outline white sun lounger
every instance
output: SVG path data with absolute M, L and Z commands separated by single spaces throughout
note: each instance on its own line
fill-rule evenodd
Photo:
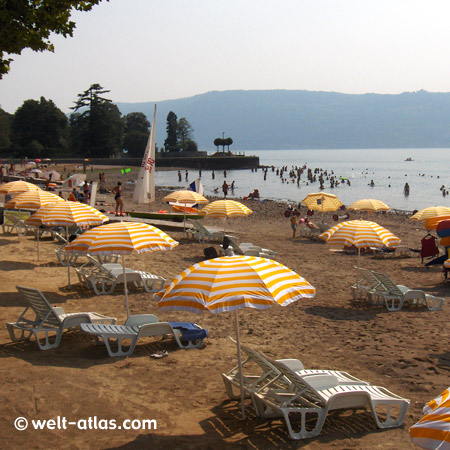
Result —
M 365 408 L 369 408 L 378 428 L 388 428 L 400 426 L 404 420 L 410 401 L 394 394 L 385 388 L 380 386 L 339 384 L 337 376 L 324 374 L 300 376 L 283 364 L 267 357 L 267 361 L 280 374 L 272 383 L 268 383 L 263 389 L 253 393 L 253 397 L 257 415 L 261 417 L 278 418 L 284 418 L 290 437 L 294 439 L 302 439 L 309 438 L 319 435 L 329 411 Z M 295 432 L 291 418 L 291 414 L 300 414 L 299 430 Z M 317 417 L 314 426 L 307 426 L 306 421 L 313 416 Z M 275 382 L 285 380 L 289 383 L 286 389 Z M 380 415 L 378 408 L 383 409 L 384 417 Z
M 108 353 L 111 357 L 120 356 L 128 356 L 132 354 L 139 339 L 144 337 L 172 335 L 180 348 L 187 349 L 203 347 L 203 339 L 195 341 L 188 341 L 185 343 L 181 339 L 183 334 L 177 329 L 172 327 L 171 323 L 165 322 L 159 322 L 157 317 L 152 314 L 133 315 L 128 318 L 124 325 L 104 325 L 82 324 L 81 329 L 85 332 L 94 335 L 96 339 L 101 338 L 106 346 Z M 130 342 L 128 349 L 123 348 L 123 340 L 129 340 Z M 202 328 L 197 326 L 199 330 Z M 115 345 L 118 348 L 114 349 Z
M 107 324 L 114 324 L 117 319 L 94 312 L 86 312 L 66 314 L 63 308 L 59 307 L 52 307 L 42 292 L 37 289 L 21 286 L 17 286 L 18 291 L 22 294 L 28 305 L 20 316 L 16 322 L 7 322 L 6 325 L 12 341 L 20 341 L 29 340 L 33 334 L 41 351 L 58 347 L 64 330 L 84 323 Z M 34 318 L 25 318 L 27 311 L 31 309 L 34 313 Z M 44 343 L 41 340 L 42 333 L 45 337 Z

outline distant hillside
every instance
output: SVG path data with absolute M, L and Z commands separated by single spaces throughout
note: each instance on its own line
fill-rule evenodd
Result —
M 283 90 L 209 92 L 187 98 L 157 102 L 156 142 L 161 147 L 166 137 L 166 116 L 172 110 L 178 118 L 185 117 L 194 128 L 194 139 L 198 144 L 200 150 L 214 150 L 213 140 L 217 137 L 222 137 L 222 133 L 234 140 L 231 150 L 326 148 L 414 148 L 450 147 L 450 93 L 432 93 L 424 91 L 394 95 L 371 94 L 355 95 L 326 92 L 294 91 Z M 155 102 L 140 103 L 117 103 L 121 113 L 143 112 L 151 122 Z

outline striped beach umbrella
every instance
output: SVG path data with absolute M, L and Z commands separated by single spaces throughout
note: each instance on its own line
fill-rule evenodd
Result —
M 448 215 L 433 217 L 427 219 L 424 223 L 426 230 L 434 230 L 438 227 L 439 223 L 445 220 L 450 220 L 450 214 Z
M 399 238 L 385 228 L 372 221 L 360 220 L 351 220 L 349 221 L 341 222 L 319 235 L 319 238 L 326 241 L 329 245 L 349 246 L 354 245 L 358 248 L 365 247 L 390 247 L 398 245 L 401 242 Z
M 159 300 L 158 307 L 164 310 L 188 311 L 198 313 L 207 310 L 215 314 L 233 310 L 235 317 L 238 363 L 242 368 L 238 319 L 238 310 L 245 307 L 260 309 L 266 309 L 275 304 L 285 306 L 303 298 L 311 298 L 315 296 L 315 288 L 302 277 L 287 267 L 273 260 L 258 257 L 246 256 L 230 256 L 217 258 L 200 262 L 186 269 L 174 278 L 168 287 L 154 295 Z M 243 402 L 243 387 L 242 372 L 240 368 L 241 384 L 241 405 L 243 417 L 245 417 Z
M 65 227 L 66 231 L 66 238 L 68 238 L 68 226 L 75 225 L 82 227 L 97 226 L 109 220 L 109 218 L 96 209 L 80 202 L 65 201 L 61 202 L 51 203 L 45 205 L 40 208 L 24 222 L 29 225 L 38 227 L 43 226 L 50 226 Z M 37 241 L 37 258 L 39 261 L 39 238 Z M 69 287 L 70 285 L 70 267 L 68 264 L 68 269 Z M 36 236 L 39 237 L 39 232 Z
M 409 218 L 412 220 L 417 220 L 423 222 L 430 218 L 444 216 L 450 216 L 450 207 L 434 206 L 422 209 L 415 213 L 414 215 Z
M 74 201 L 65 201 L 45 205 L 40 208 L 31 216 L 26 221 L 27 224 L 37 226 L 45 225 L 48 226 L 56 226 L 67 227 L 74 224 L 80 226 L 86 227 L 93 226 L 97 226 L 109 220 L 109 218 L 96 209 L 86 204 Z
M 332 194 L 322 192 L 320 193 L 310 193 L 303 199 L 301 203 L 306 206 L 311 210 L 319 211 L 323 213 L 324 212 L 336 211 L 342 206 L 343 206 L 342 202 L 338 198 L 338 197 Z
M 25 192 L 37 190 L 41 190 L 40 187 L 32 183 L 27 182 L 22 180 L 17 180 L 19 181 L 14 181 L 10 182 L 0 185 L 0 194 L 10 195 L 13 196 Z
M 424 406 L 423 411 L 425 415 L 423 418 L 409 429 L 410 436 L 413 442 L 423 448 L 435 450 L 450 450 L 450 388 L 447 388 L 444 392 Z
M 136 251 L 137 253 L 172 250 L 179 243 L 156 227 L 144 223 L 134 222 L 116 222 L 96 227 L 87 231 L 67 245 L 66 251 L 73 252 L 80 254 L 104 255 L 117 254 L 122 255 L 122 261 L 124 281 L 124 290 L 127 313 L 127 318 L 129 315 L 128 294 L 126 278 L 125 264 L 125 260 L 124 256 Z
M 379 200 L 373 199 L 362 199 L 353 203 L 347 207 L 347 210 L 364 211 L 387 211 L 391 208 L 385 203 Z
M 191 207 L 196 204 L 206 204 L 210 201 L 202 195 L 197 192 L 189 190 L 178 190 L 180 191 L 175 191 L 168 195 L 163 198 L 163 201 L 168 202 L 175 202 L 185 206 L 184 213 L 184 232 L 186 228 L 186 207 Z
M 239 202 L 232 200 L 224 199 L 226 200 L 219 200 L 212 202 L 204 207 L 199 213 L 208 217 L 219 218 L 224 218 L 224 231 L 225 233 L 226 220 L 230 217 L 244 217 L 252 214 L 254 212 L 243 204 Z
M 329 245 L 344 246 L 354 246 L 358 248 L 357 271 L 357 281 L 356 285 L 358 286 L 360 259 L 360 251 L 362 247 L 376 247 L 381 248 L 385 246 L 388 247 L 397 246 L 402 241 L 388 230 L 374 222 L 363 220 L 350 220 L 352 221 L 341 222 L 319 235 L 319 238 L 326 241 Z
M 51 203 L 60 202 L 64 202 L 65 200 L 59 196 L 50 192 L 39 189 L 21 193 L 16 196 L 7 202 L 5 206 L 6 209 L 21 209 L 36 210 L 45 205 Z

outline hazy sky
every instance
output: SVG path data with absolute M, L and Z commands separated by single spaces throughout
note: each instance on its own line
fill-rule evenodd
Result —
M 0 106 L 12 114 L 26 99 L 50 98 L 66 113 L 80 94 L 95 82 L 110 90 L 109 98 L 116 102 L 146 102 L 187 97 L 213 90 L 294 89 L 351 93 L 397 93 L 423 89 L 434 92 L 450 92 L 450 1 L 446 0 L 111 0 L 98 5 L 90 12 L 72 14 L 77 25 L 73 38 L 53 37 L 55 52 L 36 53 L 26 50 L 14 58 L 10 73 L 0 80 Z

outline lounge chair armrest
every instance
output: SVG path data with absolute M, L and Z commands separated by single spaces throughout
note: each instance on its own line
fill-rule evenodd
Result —
M 126 321 L 124 325 L 127 326 L 142 326 L 146 324 L 158 323 L 158 319 L 156 315 L 152 314 L 140 314 L 138 315 L 133 315 L 129 317 Z

